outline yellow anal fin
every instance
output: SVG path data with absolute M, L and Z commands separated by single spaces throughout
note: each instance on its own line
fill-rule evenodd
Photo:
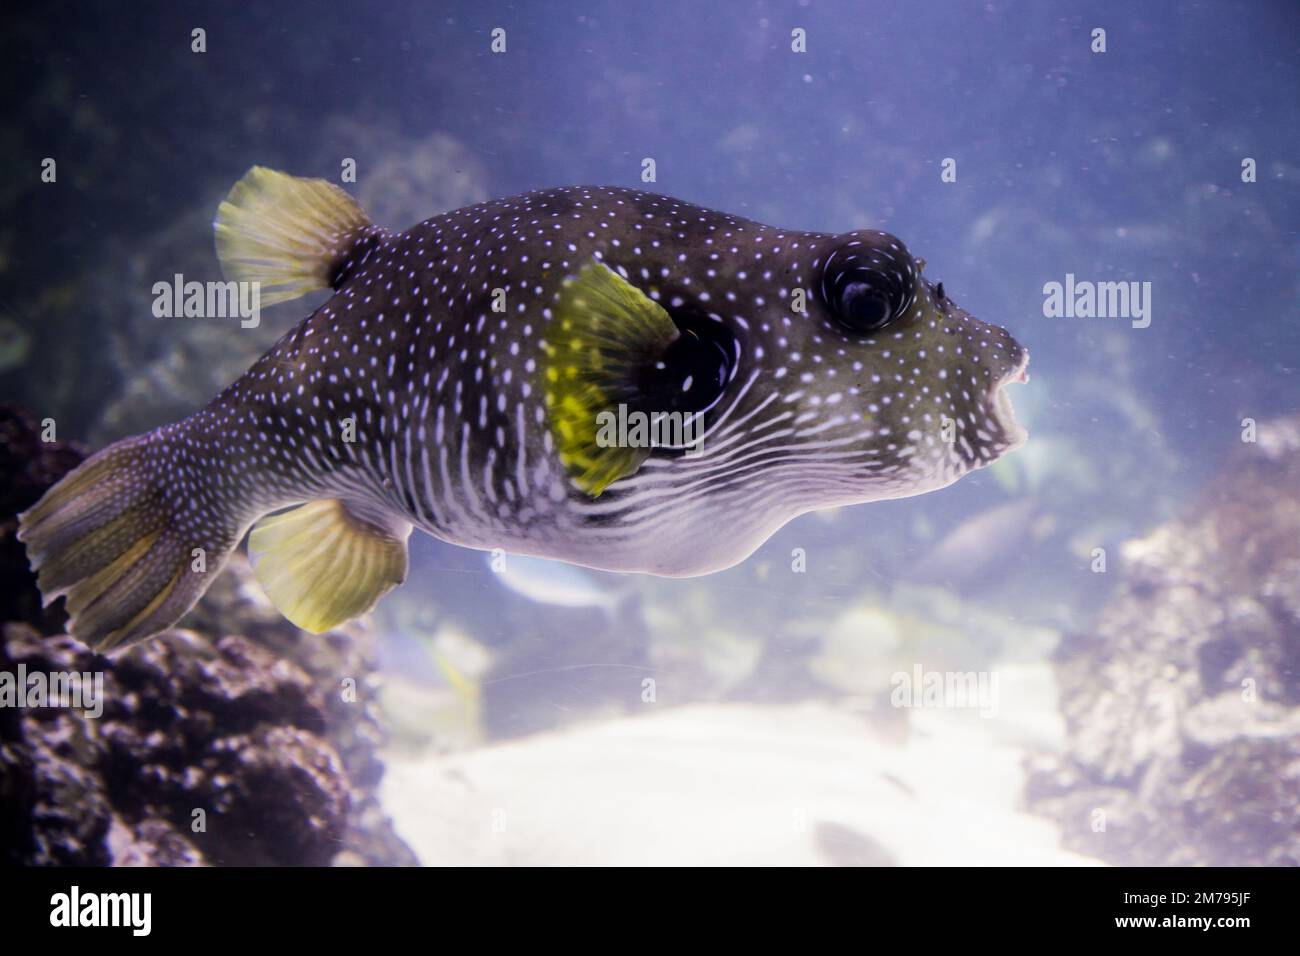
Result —
M 363 517 L 356 508 L 336 499 L 317 500 L 259 520 L 249 537 L 249 552 L 256 578 L 277 610 L 298 627 L 318 634 L 367 612 L 388 591 L 405 579 L 407 568 L 407 541 L 412 525 L 399 520 L 368 513 Z
M 330 288 L 338 267 L 372 223 L 358 204 L 343 190 L 325 180 L 296 177 L 263 167 L 253 167 L 233 188 L 219 208 L 214 226 L 218 255 L 227 279 L 260 283 L 260 303 L 266 305 L 293 299 L 314 290 Z
M 601 412 L 616 416 L 619 404 L 636 399 L 635 384 L 638 372 L 658 360 L 680 333 L 668 313 L 651 298 L 600 262 L 586 265 L 575 278 L 566 283 L 559 294 L 554 321 L 546 337 L 546 359 L 539 371 L 552 432 L 561 460 L 575 482 L 592 497 L 599 496 L 609 484 L 636 471 L 648 456 L 647 448 L 623 447 L 601 440 Z

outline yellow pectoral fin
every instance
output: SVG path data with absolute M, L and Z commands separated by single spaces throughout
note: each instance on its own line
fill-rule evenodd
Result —
M 341 500 L 316 500 L 258 521 L 249 537 L 249 552 L 256 578 L 277 610 L 297 626 L 312 633 L 321 633 L 370 610 L 385 593 L 405 579 L 407 567 L 407 541 L 412 525 L 389 518 L 362 517 Z
M 556 307 L 555 331 L 548 335 L 540 381 L 558 454 L 572 479 L 594 499 L 611 483 L 636 472 L 650 454 L 646 448 L 622 447 L 603 440 L 602 424 L 618 414 L 618 405 L 636 397 L 634 384 L 638 370 L 653 364 L 679 335 L 676 325 L 663 307 L 601 262 L 588 263 L 562 288 Z

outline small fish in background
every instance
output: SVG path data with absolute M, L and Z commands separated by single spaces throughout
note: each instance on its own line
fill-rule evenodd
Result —
M 1043 511 L 1038 501 L 1030 496 L 994 505 L 962 521 L 929 549 L 904 572 L 902 579 L 911 583 L 945 585 L 961 593 L 968 593 L 979 589 L 996 576 L 1003 574 L 1016 555 L 1044 541 L 1055 527 L 1055 518 Z
M 442 748 L 463 748 L 481 741 L 483 734 L 482 680 L 492 665 L 492 652 L 447 621 L 430 633 L 403 628 L 394 615 L 384 614 L 379 619 L 378 664 L 382 679 L 380 696 L 395 744 L 407 749 L 432 745 Z
M 614 620 L 622 607 L 638 595 L 630 585 L 610 587 L 586 570 L 568 563 L 521 555 L 488 553 L 486 563 L 501 584 L 511 591 L 536 603 L 569 609 L 598 609 Z
M 897 237 L 871 229 L 835 234 L 781 229 L 652 193 L 612 187 L 565 187 L 477 204 L 394 233 L 379 227 L 336 185 L 255 167 L 237 184 L 216 213 L 218 255 L 229 280 L 259 284 L 263 306 L 329 288 L 335 294 L 203 409 L 186 419 L 113 443 L 71 472 L 20 518 L 20 531 L 46 603 L 65 596 L 73 634 L 99 651 L 124 646 L 170 627 L 197 601 L 247 532 L 254 574 L 280 613 L 309 632 L 322 632 L 366 611 L 407 575 L 408 537 L 415 527 L 452 544 L 553 558 L 598 569 L 675 577 L 707 574 L 738 564 L 787 522 L 809 511 L 936 491 L 1020 446 L 1025 439 L 1004 387 L 1025 380 L 1028 354 L 1007 331 L 962 311 Z M 608 440 L 607 425 L 634 415 L 692 422 L 692 441 Z
M 418 683 L 439 685 L 448 682 L 435 657 L 432 636 L 410 631 L 394 624 L 386 617 L 376 621 L 380 637 L 377 643 L 377 670 L 387 678 L 397 678 Z

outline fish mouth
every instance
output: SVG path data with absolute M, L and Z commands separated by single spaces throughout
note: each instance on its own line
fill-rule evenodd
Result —
M 1028 437 L 1028 431 L 1015 417 L 1014 409 L 1006 386 L 1017 384 L 1027 384 L 1029 380 L 1027 369 L 1030 354 L 1023 350 L 1019 361 L 1001 377 L 992 390 L 989 402 L 992 412 L 991 416 L 1001 434 L 1002 454 L 1012 451 L 1024 444 Z

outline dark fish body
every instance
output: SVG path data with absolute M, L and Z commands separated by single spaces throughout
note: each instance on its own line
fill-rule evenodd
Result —
M 839 235 L 778 229 L 655 194 L 611 187 L 573 187 L 535 192 L 460 209 L 394 234 L 374 227 L 332 187 L 255 170 L 224 205 L 217 232 L 228 275 L 284 279 L 264 264 L 280 255 L 282 228 L 261 228 L 264 195 L 290 206 L 311 241 L 294 248 L 293 261 L 335 294 L 203 410 L 181 422 L 109 447 L 23 518 L 34 563 L 49 562 L 47 598 L 82 587 L 82 633 L 105 646 L 135 640 L 171 623 L 207 587 L 176 560 L 199 547 L 219 564 L 252 524 L 269 512 L 308 502 L 313 519 L 268 519 L 268 550 L 295 555 L 260 576 L 274 599 L 292 578 L 294 601 L 316 602 L 302 581 L 360 542 L 360 565 L 405 574 L 405 538 L 413 526 L 453 543 L 552 557 L 603 569 L 691 576 L 739 562 L 788 520 L 808 510 L 919 493 L 944 486 L 1024 441 L 1000 387 L 1022 378 L 1028 355 L 1003 329 L 978 322 L 947 299 L 896 238 L 868 230 Z M 616 401 L 650 411 L 685 408 L 703 427 L 696 455 L 675 448 L 608 450 L 586 432 L 589 413 Z M 355 610 L 388 580 L 342 602 L 323 618 Z M 71 562 L 67 550 L 89 535 L 98 544 Z M 313 286 L 291 276 L 285 299 Z M 325 566 L 326 581 L 347 576 Z

